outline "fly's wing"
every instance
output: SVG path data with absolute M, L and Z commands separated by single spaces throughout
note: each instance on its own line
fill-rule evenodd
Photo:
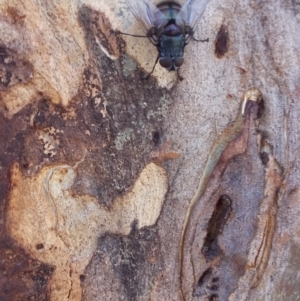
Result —
M 188 0 L 181 8 L 176 18 L 176 24 L 181 27 L 188 26 L 189 26 L 193 29 L 197 24 L 205 9 L 209 1 L 210 0 Z
M 125 0 L 126 3 L 132 13 L 142 26 L 147 35 L 149 34 L 150 29 L 155 28 L 159 31 L 160 28 L 167 24 L 167 19 L 165 15 L 153 4 L 148 0 Z

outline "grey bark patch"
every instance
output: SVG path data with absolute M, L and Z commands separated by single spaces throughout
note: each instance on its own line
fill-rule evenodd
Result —
M 23 83 L 27 83 L 31 79 L 33 75 L 33 67 L 30 63 L 19 57 L 19 55 L 10 49 L 0 44 L 0 90 L 7 90 L 13 86 L 17 84 Z
M 114 283 L 116 289 L 124 301 L 130 301 L 143 300 L 143 298 L 148 298 L 153 285 L 154 279 L 159 273 L 162 266 L 160 254 L 160 249 L 161 245 L 156 228 L 154 227 L 137 230 L 133 224 L 131 233 L 127 236 L 114 235 L 108 234 L 99 239 L 98 251 L 94 256 L 86 270 L 86 279 L 84 284 L 89 288 L 91 284 L 94 288 L 94 292 L 85 291 L 83 300 L 96 301 L 98 296 L 101 295 L 103 300 L 111 300 L 112 292 L 107 291 L 106 287 L 111 287 L 110 283 Z M 102 269 L 103 265 L 111 267 L 108 269 Z M 98 280 L 97 284 L 94 282 Z
M 86 33 L 86 40 L 89 50 L 91 61 L 96 62 L 96 66 L 91 66 L 86 69 L 84 91 L 87 97 L 86 102 L 90 107 L 89 114 L 84 113 L 86 125 L 91 134 L 90 139 L 94 145 L 99 138 L 92 132 L 96 130 L 102 135 L 102 141 L 90 150 L 83 165 L 79 167 L 79 176 L 75 188 L 79 191 L 96 195 L 105 205 L 109 204 L 114 197 L 126 191 L 130 184 L 131 180 L 149 160 L 149 154 L 154 148 L 152 141 L 152 133 L 158 128 L 163 128 L 163 122 L 168 113 L 169 108 L 172 102 L 171 94 L 168 90 L 159 88 L 156 81 L 152 79 L 145 81 L 141 80 L 141 71 L 131 57 L 123 53 L 125 42 L 112 31 L 109 22 L 101 12 L 97 12 L 85 6 L 79 11 L 79 19 Z M 110 56 L 103 52 L 96 40 L 100 38 L 106 49 L 110 49 Z M 98 83 L 100 89 L 95 88 L 96 92 L 93 93 L 92 81 Z M 86 187 L 87 177 L 92 183 L 87 191 Z M 97 116 L 98 121 L 89 120 L 88 116 Z M 109 57 L 118 54 L 119 58 L 114 60 Z

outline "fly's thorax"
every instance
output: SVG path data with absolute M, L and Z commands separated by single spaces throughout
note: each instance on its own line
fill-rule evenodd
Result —
M 185 44 L 184 37 L 182 34 L 174 36 L 170 36 L 164 34 L 160 36 L 159 43 L 159 47 L 160 56 L 163 57 L 167 56 L 168 57 L 172 57 L 183 56 L 183 52 Z

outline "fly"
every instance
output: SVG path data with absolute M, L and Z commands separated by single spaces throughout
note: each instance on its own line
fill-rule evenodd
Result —
M 130 10 L 141 25 L 146 33 L 146 37 L 150 40 L 152 44 L 156 46 L 158 50 L 158 55 L 152 70 L 147 76 L 147 79 L 152 73 L 158 61 L 161 66 L 170 71 L 176 71 L 180 80 L 182 80 L 178 72 L 184 61 L 183 55 L 185 46 L 192 40 L 200 42 L 208 42 L 208 39 L 202 40 L 198 40 L 194 38 L 194 29 L 196 26 L 205 9 L 209 0 L 189 0 L 182 6 L 179 4 L 172 1 L 162 3 L 156 6 L 149 0 L 125 0 Z M 143 37 L 145 36 L 130 35 L 137 37 Z

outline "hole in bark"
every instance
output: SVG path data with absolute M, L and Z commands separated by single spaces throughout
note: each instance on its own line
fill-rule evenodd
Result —
M 152 141 L 153 141 L 155 145 L 159 145 L 161 140 L 160 133 L 158 131 L 154 131 L 156 132 L 153 132 L 152 137 Z
M 212 285 L 208 288 L 210 288 L 210 290 L 214 290 L 214 291 L 218 290 L 219 286 L 217 285 Z
M 261 118 L 261 117 L 263 114 L 265 110 L 264 100 L 261 98 L 260 100 L 259 98 L 258 105 L 259 106 L 258 109 L 257 118 Z
M 44 248 L 44 245 L 41 243 L 36 245 L 36 249 L 39 250 Z
M 269 157 L 268 153 L 264 152 L 263 152 L 261 153 L 260 154 L 260 158 L 262 162 L 263 165 L 267 165 L 267 164 L 269 161 Z
M 84 281 L 86 278 L 87 277 L 83 274 L 82 273 L 79 277 L 81 282 L 85 282 Z
M 27 169 L 29 167 L 29 163 L 26 157 L 24 156 L 22 156 L 21 159 L 21 164 L 24 169 Z
M 212 274 L 212 270 L 213 269 L 209 268 L 208 269 L 204 271 L 200 278 L 199 277 L 198 284 L 199 286 L 203 286 L 204 283 L 208 282 L 208 281 L 210 278 Z
M 214 271 L 210 266 L 209 268 L 205 270 L 199 279 L 197 288 L 195 290 L 195 295 L 198 296 L 207 296 L 207 300 L 219 300 L 218 294 L 215 292 L 219 290 L 219 286 L 218 282 L 219 278 L 214 276 L 215 272 Z
M 208 225 L 207 234 L 202 249 L 202 253 L 205 257 L 207 261 L 210 261 L 222 254 L 222 250 L 218 245 L 218 237 L 223 231 L 223 229 L 230 215 L 232 209 L 231 206 L 231 200 L 228 195 L 224 195 L 220 197 L 217 203 L 211 218 Z
M 212 294 L 209 299 L 209 301 L 218 301 L 219 299 L 219 298 L 218 294 Z

